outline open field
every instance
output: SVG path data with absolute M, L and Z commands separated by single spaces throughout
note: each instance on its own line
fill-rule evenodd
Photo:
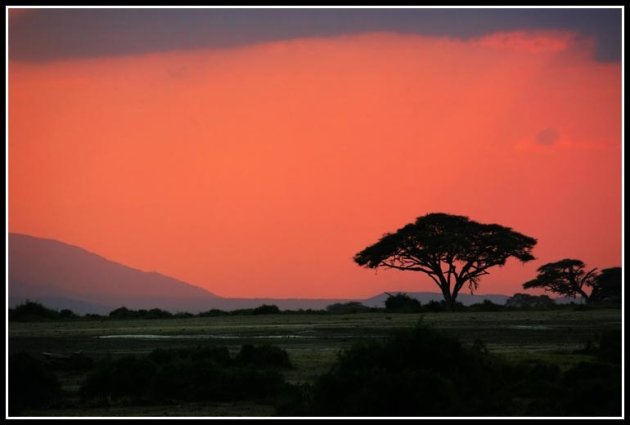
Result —
M 279 315 L 233 316 L 155 320 L 109 320 L 23 323 L 13 322 L 9 324 L 9 354 L 24 351 L 42 359 L 42 352 L 66 354 L 79 351 L 96 360 L 107 355 L 115 357 L 131 354 L 146 354 L 157 348 L 170 348 L 202 346 L 227 346 L 231 353 L 236 353 L 243 344 L 272 344 L 286 349 L 295 368 L 283 373 L 290 383 L 311 382 L 319 375 L 327 371 L 335 360 L 338 352 L 361 338 L 383 338 L 397 329 L 411 327 L 420 321 L 456 337 L 466 344 L 482 341 L 489 351 L 514 360 L 540 359 L 567 367 L 587 356 L 574 351 L 584 348 L 588 341 L 595 342 L 604 331 L 621 328 L 621 311 L 616 308 L 584 311 L 473 312 L 407 314 L 375 313 L 332 315 L 283 314 Z M 37 416 L 253 416 L 265 416 L 273 414 L 273 407 L 254 403 L 218 403 L 214 402 L 167 406 L 135 406 L 80 408 L 69 407 L 63 410 L 32 412 Z M 69 399 L 76 399 L 78 389 L 85 376 L 80 372 L 58 371 L 58 376 Z

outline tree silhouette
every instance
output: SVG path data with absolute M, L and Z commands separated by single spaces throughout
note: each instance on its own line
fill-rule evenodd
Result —
M 596 277 L 593 283 L 593 289 L 589 298 L 591 302 L 604 302 L 614 304 L 621 303 L 622 270 L 621 267 L 615 267 L 611 268 L 603 269 Z
M 522 285 L 524 289 L 539 288 L 562 295 L 572 297 L 579 295 L 586 301 L 590 300 L 586 288 L 594 286 L 596 276 L 596 268 L 589 271 L 585 271 L 585 265 L 581 260 L 573 259 L 564 259 L 559 261 L 545 264 L 537 269 L 538 274 L 536 278 L 526 282 Z
M 421 303 L 417 299 L 413 298 L 408 295 L 404 293 L 393 294 L 387 293 L 388 297 L 385 301 L 385 307 L 387 311 L 400 312 L 417 312 L 421 311 Z
M 448 306 L 452 309 L 461 288 L 467 283 L 471 292 L 477 289 L 480 277 L 488 273 L 488 269 L 494 266 L 503 266 L 508 258 L 513 256 L 523 263 L 534 259 L 531 251 L 537 241 L 533 238 L 529 237 L 497 224 L 482 224 L 468 219 L 467 217 L 442 213 L 430 213 L 399 229 L 394 233 L 385 234 L 378 242 L 366 248 L 354 256 L 354 261 L 361 266 L 368 268 L 376 268 L 380 267 L 408 271 L 418 271 L 426 274 L 438 285 Z
M 555 306 L 555 301 L 546 295 L 541 295 L 539 296 L 522 293 L 516 293 L 511 297 L 506 300 L 505 305 L 508 308 L 547 308 Z

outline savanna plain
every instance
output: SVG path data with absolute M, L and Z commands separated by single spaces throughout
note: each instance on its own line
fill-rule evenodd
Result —
M 286 356 L 272 368 L 283 386 L 289 386 L 289 393 L 301 393 L 304 399 L 304 388 L 322 388 L 321 377 L 343 362 L 342 353 L 380 343 L 405 330 L 423 328 L 457 342 L 463 349 L 482 353 L 508 365 L 547 367 L 559 374 L 577 366 L 597 362 L 597 349 L 603 335 L 621 331 L 621 309 L 584 309 L 567 307 L 562 309 L 531 311 L 404 313 L 375 312 L 351 314 L 300 314 L 234 315 L 143 320 L 81 320 L 29 322 L 9 322 L 8 354 L 26 353 L 39 361 L 58 378 L 61 392 L 56 401 L 42 408 L 21 410 L 18 416 L 55 417 L 59 416 L 114 417 L 160 416 L 232 416 L 236 417 L 289 416 L 312 416 L 312 412 L 295 408 L 277 407 L 282 403 L 292 406 L 298 403 L 285 396 L 268 396 L 282 391 L 248 391 L 244 397 L 177 397 L 163 389 L 160 397 L 148 397 L 142 392 L 115 397 L 106 392 L 90 391 L 90 385 L 97 389 L 103 364 L 120 368 L 122 359 L 149 360 L 129 366 L 136 372 L 150 363 L 156 369 L 167 358 L 208 354 L 220 370 L 222 362 L 250 361 L 266 370 L 265 361 L 257 362 L 256 358 L 278 358 L 277 353 Z M 246 385 L 271 388 L 263 376 L 244 374 L 225 378 L 233 382 L 241 378 Z M 162 374 L 162 383 L 154 380 L 148 386 L 165 385 L 177 390 Z M 430 356 L 416 359 L 420 363 L 440 362 Z M 73 365 L 72 356 L 89 361 Z M 260 347 L 274 347 L 270 357 Z M 174 368 L 172 374 L 184 376 L 183 369 Z M 404 408 L 399 416 L 426 416 L 422 414 L 405 414 Z M 435 343 L 437 358 L 442 349 Z M 450 416 L 447 409 L 438 416 Z M 215 361 L 219 352 L 224 360 Z M 326 410 L 317 414 L 327 416 Z

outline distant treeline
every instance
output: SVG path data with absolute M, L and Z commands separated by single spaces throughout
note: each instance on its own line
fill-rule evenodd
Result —
M 123 306 L 112 311 L 107 315 L 93 314 L 89 313 L 82 316 L 68 309 L 56 310 L 48 308 L 39 303 L 28 300 L 24 303 L 9 310 L 9 321 L 33 321 L 63 320 L 146 319 L 158 319 L 254 315 L 281 314 L 352 314 L 378 312 L 401 313 L 434 313 L 451 311 L 460 312 L 493 312 L 562 309 L 585 310 L 600 308 L 620 308 L 619 304 L 614 303 L 584 304 L 571 303 L 567 304 L 558 304 L 551 298 L 546 295 L 534 295 L 518 293 L 507 299 L 505 304 L 498 304 L 486 299 L 479 303 L 466 306 L 458 302 L 451 308 L 443 301 L 433 301 L 423 304 L 418 300 L 404 293 L 388 294 L 384 308 L 370 307 L 358 302 L 350 302 L 336 303 L 329 305 L 324 309 L 313 309 L 281 310 L 278 306 L 265 304 L 254 308 L 240 309 L 228 311 L 214 308 L 195 314 L 187 312 L 172 313 L 158 308 L 133 310 Z

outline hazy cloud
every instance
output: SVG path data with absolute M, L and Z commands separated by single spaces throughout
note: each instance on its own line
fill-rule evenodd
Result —
M 554 144 L 559 138 L 559 134 L 557 130 L 553 128 L 549 127 L 539 132 L 536 136 L 536 141 L 541 145 L 549 146 Z

